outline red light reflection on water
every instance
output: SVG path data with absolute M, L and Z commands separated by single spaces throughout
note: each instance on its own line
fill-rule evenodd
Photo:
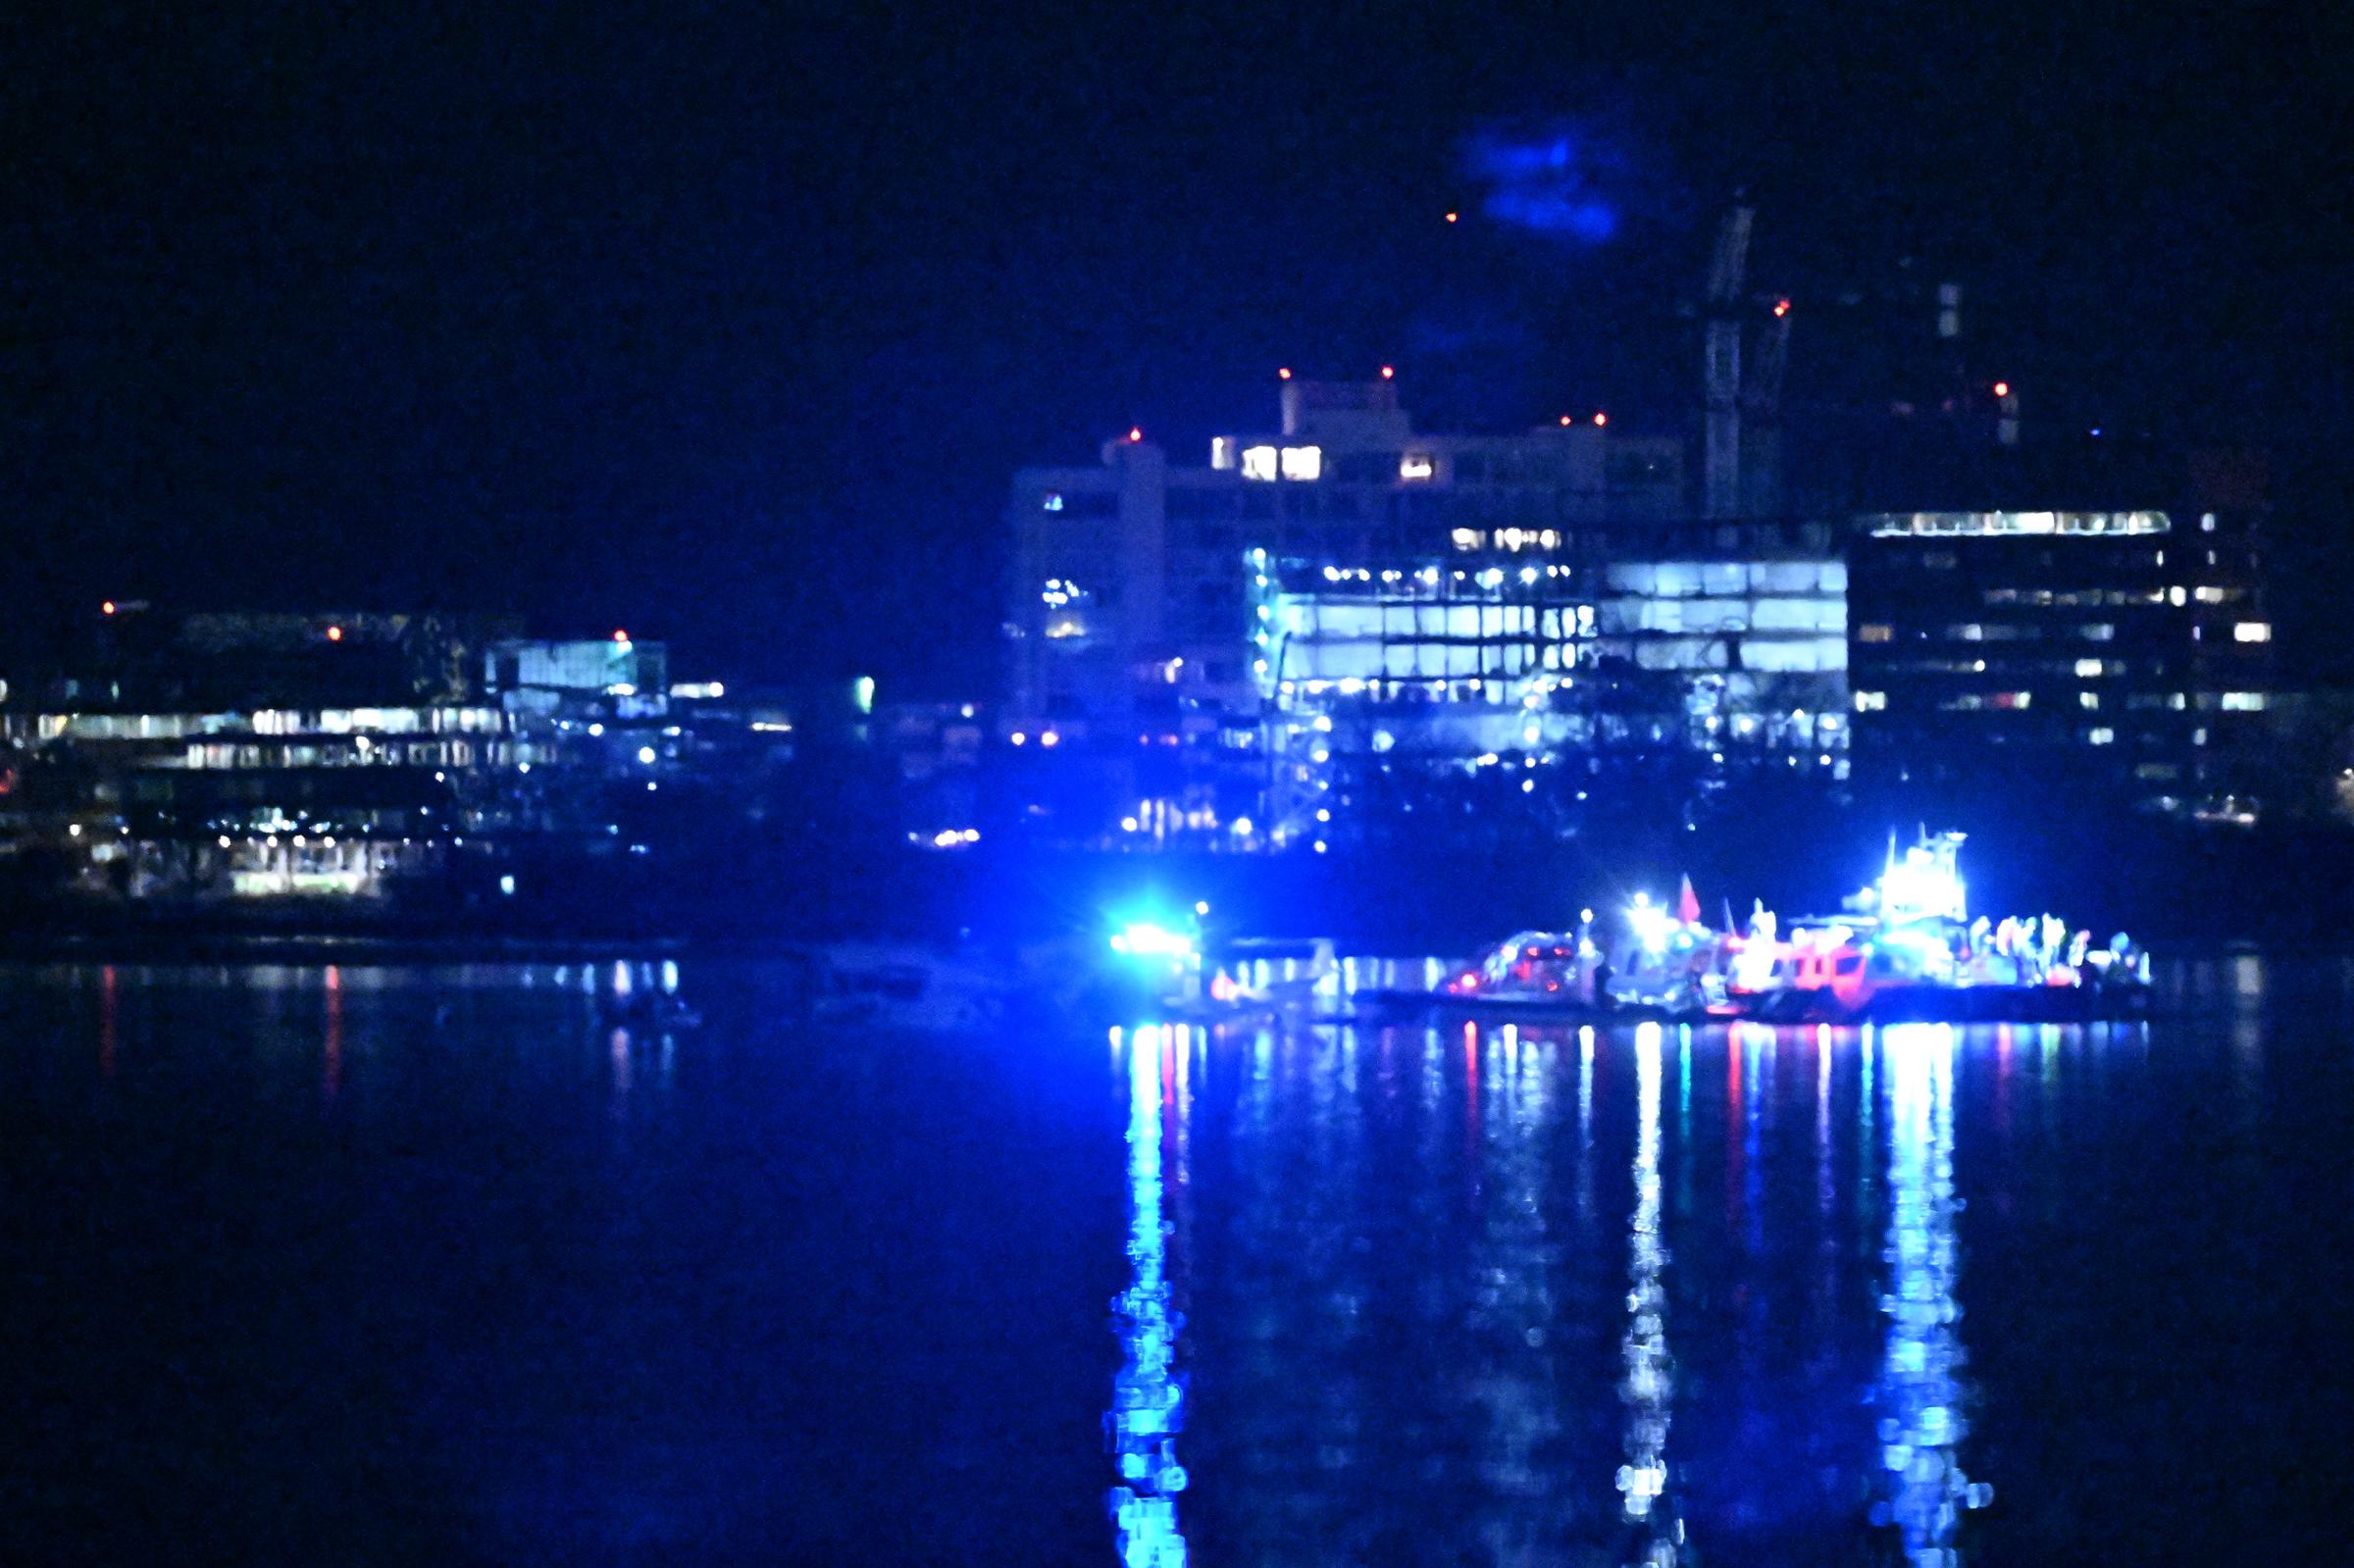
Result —
M 329 965 L 325 972 L 325 1024 L 322 1080 L 323 1101 L 331 1106 L 335 1100 L 339 1087 L 342 1047 L 342 990 L 339 966 Z
M 99 1021 L 99 1064 L 102 1076 L 110 1080 L 114 1077 L 117 1031 L 117 969 L 110 964 L 100 970 Z
M 1475 1198 L 1479 1193 L 1482 1157 L 1479 1056 L 1479 1037 L 1476 1024 L 1467 1021 L 1463 1027 L 1463 1046 L 1465 1070 L 1466 1165 L 1471 1194 Z

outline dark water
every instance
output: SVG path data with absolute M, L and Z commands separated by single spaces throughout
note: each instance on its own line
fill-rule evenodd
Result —
M 1746 1563 L 2327 1561 L 2345 1555 L 2354 966 L 2222 959 L 2162 972 L 2163 1015 L 2142 1026 L 1852 1032 L 1344 1028 L 920 1038 L 794 1025 L 782 977 L 753 966 L 688 966 L 705 1027 L 671 1038 L 603 1022 L 575 970 L 0 970 L 0 1557 L 12 1562 Z

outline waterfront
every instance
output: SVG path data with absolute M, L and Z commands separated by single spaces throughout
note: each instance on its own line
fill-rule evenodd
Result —
M 796 1023 L 789 973 L 749 962 L 683 966 L 703 1026 L 672 1037 L 614 1021 L 574 968 L 63 967 L 0 972 L 0 1195 L 7 1201 L 0 1346 L 18 1392 L 0 1498 L 21 1560 L 464 1561 L 1860 1562 L 1956 1549 L 1971 1562 L 2189 1561 L 2317 1552 L 2342 1513 L 2349 1111 L 2351 965 L 2227 957 L 2161 966 L 2158 1016 L 2132 1027 L 1828 1031 L 1254 1026 L 915 1037 Z

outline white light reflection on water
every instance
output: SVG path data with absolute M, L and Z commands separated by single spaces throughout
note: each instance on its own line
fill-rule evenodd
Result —
M 1637 1030 L 1638 1126 L 1633 1170 L 1635 1199 L 1629 1245 L 1628 1330 L 1622 1341 L 1624 1376 L 1620 1391 L 1626 1414 L 1625 1462 L 1615 1478 L 1625 1519 L 1642 1531 L 1639 1563 L 1663 1568 L 1675 1562 L 1683 1531 L 1666 1500 L 1666 1450 L 1673 1378 L 1665 1339 L 1666 1296 L 1662 1278 L 1667 1255 L 1662 1233 L 1661 1129 L 1662 1031 L 1657 1023 L 1646 1023 Z
M 1875 1522 L 1894 1525 L 1901 1534 L 1904 1560 L 1923 1568 L 1950 1568 L 1961 1560 L 1953 1545 L 1962 1511 L 1989 1501 L 1992 1489 L 1968 1481 L 1955 1452 L 1968 1429 L 1959 1407 L 1965 1352 L 1959 1339 L 1953 1160 L 1953 1068 L 1956 1032 L 1948 1025 L 1891 1026 L 1883 1032 L 1889 1141 L 1888 1289 L 1881 1305 L 1888 1322 L 1880 1386 L 1878 1435 L 1886 1496 L 1874 1509 Z
M 1129 1123 L 1127 1133 L 1131 1218 L 1129 1241 L 1130 1285 L 1114 1301 L 1115 1326 L 1124 1358 L 1116 1379 L 1106 1434 L 1121 1480 L 1109 1496 L 1121 1561 L 1133 1568 L 1180 1568 L 1187 1560 L 1187 1544 L 1177 1518 L 1176 1498 L 1189 1480 L 1175 1453 L 1175 1437 L 1183 1425 L 1185 1389 L 1173 1365 L 1178 1325 L 1169 1285 L 1162 1156 L 1164 1073 L 1184 1046 L 1158 1026 L 1138 1028 L 1128 1046 Z
M 1591 1024 L 1580 1028 L 1577 1033 L 1579 1050 L 1578 1116 L 1579 1154 L 1576 1169 L 1575 1207 L 1582 1234 L 1591 1228 L 1595 1217 L 1594 1166 L 1595 1148 L 1593 1117 L 1594 1103 L 1595 1032 Z

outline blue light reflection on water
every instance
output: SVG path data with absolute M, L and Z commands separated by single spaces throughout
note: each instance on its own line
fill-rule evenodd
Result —
M 1913 1562 L 1948 1562 L 1963 1502 L 1960 1357 L 1955 1341 L 1950 1035 L 1937 1116 L 1923 1121 L 1922 1049 L 1905 1033 L 1883 1052 L 1873 1032 L 1493 1026 L 1388 1030 L 1275 1023 L 1239 1035 L 1200 1034 L 1201 1052 L 1138 1049 L 1125 1062 L 1133 1216 L 1114 1438 L 1131 1478 L 1117 1495 L 1123 1560 L 1177 1561 L 1176 1479 L 1192 1471 L 1186 1534 L 1196 1554 L 1269 1562 L 1411 1551 L 1549 1562 L 1604 1550 L 1648 1568 L 1834 1537 L 1863 1549 L 1874 1523 L 1900 1523 Z M 1195 1183 L 1207 1222 L 1183 1262 L 1201 1302 L 1185 1329 L 1187 1386 L 1173 1371 L 1164 1154 L 1188 1137 L 1201 1145 Z M 1197 1390 L 1214 1391 L 1185 1441 L 1190 1466 L 1175 1459 L 1175 1418 Z M 1906 1435 L 1903 1466 L 1888 1472 L 1883 1413 Z M 1172 1090 L 1168 1063 L 1191 1060 L 1193 1092 Z M 1612 1248 L 1596 1222 L 1614 1209 L 1626 1240 Z M 1947 1515 L 1925 1490 L 1952 1481 Z M 1926 1313 L 1880 1316 L 1883 1298 Z
M 671 1038 L 634 1021 L 618 1061 L 595 970 L 96 967 L 15 973 L 0 1056 L 0 1185 L 10 1195 L 0 1327 L 39 1395 L 5 1497 L 24 1560 L 284 1557 L 291 1513 L 314 1560 L 619 1560 L 691 1550 L 726 1560 L 1079 1561 L 1300 1562 L 1641 1562 L 1650 1536 L 1612 1481 L 1649 1412 L 1624 1396 L 1653 1094 L 1635 1031 L 1409 1026 L 1167 1033 L 1144 1055 L 1018 1034 L 908 1038 L 781 1024 L 766 970 L 684 966 L 708 1026 Z M 2354 1295 L 2344 1152 L 2354 1145 L 2354 966 L 2266 971 L 2228 959 L 2179 966 L 2148 1026 L 1661 1036 L 1658 1138 L 1665 1481 L 1680 1562 L 1841 1562 L 2334 1561 L 2342 1514 L 2344 1300 Z M 1191 1484 L 1150 1493 L 1117 1474 L 1114 1382 Z M 234 1459 L 186 1471 L 187 1432 L 227 1433 Z M 1110 1486 L 1166 1506 L 1106 1517 Z
M 1629 1244 L 1628 1327 L 1622 1343 L 1625 1376 L 1620 1392 L 1626 1413 L 1625 1462 L 1616 1475 L 1625 1519 L 1640 1531 L 1642 1564 L 1649 1568 L 1672 1568 L 1683 1535 L 1667 1493 L 1666 1444 L 1671 1422 L 1672 1375 L 1665 1331 L 1667 1298 L 1662 1278 L 1668 1258 L 1662 1235 L 1661 1127 L 1662 1031 L 1656 1023 L 1638 1027 L 1635 1043 L 1638 1084 L 1638 1124 L 1633 1168 L 1635 1198 Z
M 1109 1495 L 1121 1561 L 1133 1568 L 1180 1568 L 1187 1560 L 1187 1543 L 1177 1516 L 1177 1497 L 1189 1481 L 1174 1448 L 1184 1421 L 1185 1381 L 1174 1365 L 1180 1321 L 1171 1301 L 1164 1171 L 1164 1105 L 1173 1098 L 1177 1069 L 1190 1064 L 1190 1029 L 1147 1025 L 1124 1044 L 1128 1097 L 1127 1161 L 1130 1218 L 1127 1247 L 1131 1282 L 1114 1303 L 1114 1320 L 1123 1354 L 1106 1430 L 1121 1481 Z
M 1954 1028 L 1944 1025 L 1906 1025 L 1887 1028 L 1877 1042 L 1886 1059 L 1889 1214 L 1885 1259 L 1889 1276 L 1881 1308 L 1888 1320 L 1884 1365 L 1877 1394 L 1878 1436 L 1887 1495 L 1874 1511 L 1874 1520 L 1894 1524 L 1901 1533 L 1905 1560 L 1924 1568 L 1939 1568 L 1960 1561 L 1953 1546 L 1962 1511 L 1990 1501 L 1991 1489 L 1967 1479 L 1957 1453 L 1968 1433 L 1960 1373 L 1966 1359 L 1959 1333 L 1953 1108 Z

